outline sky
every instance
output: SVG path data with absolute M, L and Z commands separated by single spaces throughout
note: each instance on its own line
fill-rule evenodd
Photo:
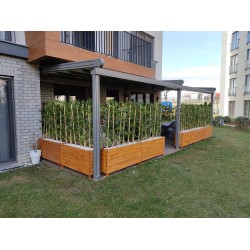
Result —
M 221 49 L 221 43 L 222 33 L 217 31 L 216 32 L 204 31 L 191 31 L 193 32 L 185 31 L 172 31 L 163 33 L 163 59 L 162 76 L 164 80 L 183 79 L 185 85 L 196 87 L 215 87 L 217 92 L 219 92 L 220 82 L 220 71 Z

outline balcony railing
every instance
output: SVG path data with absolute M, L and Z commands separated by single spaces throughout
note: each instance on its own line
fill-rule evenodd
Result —
M 245 87 L 244 85 L 244 94 L 250 94 L 250 85 L 246 85 Z
M 237 64 L 229 66 L 229 73 L 231 74 L 232 73 L 236 73 L 237 71 Z
M 236 87 L 232 88 L 229 88 L 228 91 L 228 96 L 236 96 Z
M 61 42 L 95 52 L 103 54 L 126 61 L 133 63 L 151 68 L 154 68 L 155 64 L 153 60 L 152 45 L 151 43 L 127 32 L 111 31 L 73 31 L 75 32 L 67 31 L 61 31 Z
M 250 68 L 250 60 L 247 60 L 246 63 L 246 69 Z

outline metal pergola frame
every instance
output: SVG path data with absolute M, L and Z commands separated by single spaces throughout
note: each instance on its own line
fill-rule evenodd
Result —
M 211 101 L 212 113 L 213 111 L 213 99 L 215 88 L 196 88 L 188 86 L 183 86 L 184 80 L 157 80 L 149 78 L 134 75 L 111 70 L 102 68 L 104 64 L 104 59 L 95 59 L 93 60 L 88 60 L 76 62 L 63 63 L 51 66 L 48 66 L 41 69 L 41 74 L 58 74 L 62 73 L 72 75 L 70 74 L 75 74 L 85 76 L 91 73 L 92 77 L 92 88 L 93 110 L 93 179 L 97 180 L 101 177 L 100 168 L 100 152 L 101 148 L 100 139 L 100 81 L 101 77 L 106 78 L 118 79 L 126 83 L 130 82 L 148 84 L 154 86 L 158 86 L 166 90 L 177 90 L 177 106 L 176 129 L 176 148 L 179 149 L 180 116 L 181 94 L 181 90 L 195 92 L 206 93 L 211 95 Z

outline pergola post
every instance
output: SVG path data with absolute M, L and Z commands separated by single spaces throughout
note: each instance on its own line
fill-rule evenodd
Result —
M 213 110 L 214 98 L 214 94 L 211 94 L 211 119 L 213 119 Z M 212 121 L 211 120 L 211 122 L 212 122 Z
M 95 74 L 94 70 L 93 72 L 92 70 L 92 89 L 93 109 L 93 179 L 97 181 L 100 177 L 100 151 L 101 147 L 100 140 L 100 75 Z
M 176 149 L 179 149 L 180 141 L 180 113 L 181 109 L 180 111 L 181 103 L 181 91 L 179 88 L 177 91 L 177 106 L 176 121 L 176 128 L 175 139 Z

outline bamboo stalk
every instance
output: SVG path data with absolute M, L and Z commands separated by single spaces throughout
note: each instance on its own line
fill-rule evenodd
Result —
M 107 105 L 108 113 L 107 128 L 107 140 L 106 145 L 107 143 L 107 149 L 109 146 L 109 131 L 110 117 L 110 105 L 109 101 Z
M 130 122 L 131 118 L 131 103 L 129 103 L 129 112 L 128 125 L 128 135 L 127 142 L 131 141 L 130 140 L 130 124 L 131 120 Z
M 53 105 L 53 109 L 54 119 L 55 133 L 55 137 L 57 141 L 58 139 L 57 128 L 56 113 L 56 106 L 54 101 Z
M 134 143 L 135 139 L 135 132 L 136 118 L 136 105 L 134 105 L 134 120 L 133 131 L 132 140 Z
M 89 136 L 88 134 L 89 139 L 88 137 L 89 143 L 89 147 L 93 146 L 91 144 L 91 110 L 92 112 L 90 103 L 88 103 L 88 130 Z
M 82 102 L 82 118 L 83 120 L 82 124 L 83 138 L 83 144 L 86 148 L 86 133 L 85 118 L 85 104 L 86 103 Z
M 120 105 L 120 112 L 119 127 L 119 131 L 118 135 L 119 141 L 119 145 L 121 142 L 121 137 L 122 123 L 123 109 L 122 105 L 121 107 Z
M 115 104 L 116 103 L 112 102 L 112 131 L 113 129 L 112 133 L 113 131 L 112 146 L 114 146 L 115 140 L 115 111 L 114 113 L 115 109 Z
M 62 106 L 60 102 L 59 106 L 60 110 L 60 132 L 59 130 L 60 136 L 60 142 L 62 142 L 62 120 L 61 107 Z
M 141 131 L 141 104 L 139 104 L 139 117 L 138 132 L 138 141 L 142 140 L 141 139 L 141 133 L 140 135 Z
M 79 111 L 79 104 L 81 103 L 77 102 L 76 103 L 76 108 L 77 122 L 77 126 L 78 140 L 78 144 L 81 145 L 81 136 L 80 132 L 81 132 L 80 128 L 80 124 Z
M 74 142 L 74 144 L 76 144 L 76 140 L 75 129 L 75 122 L 74 118 L 76 117 L 74 117 L 73 104 L 74 106 L 73 101 L 70 106 L 71 114 L 72 129 L 72 131 L 73 137 L 72 135 Z
M 67 132 L 67 124 L 66 109 L 66 103 L 64 103 L 63 107 L 64 105 L 64 122 L 65 136 L 65 142 L 68 143 Z

